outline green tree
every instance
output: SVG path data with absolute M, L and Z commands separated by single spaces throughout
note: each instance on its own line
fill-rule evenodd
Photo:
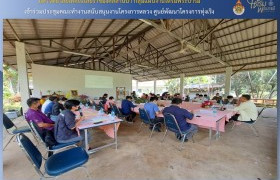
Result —
M 6 65 L 3 65 L 3 101 L 4 111 L 6 111 L 12 109 L 19 109 L 20 103 L 18 102 L 13 102 L 13 98 L 18 92 L 18 76 L 17 71 Z
M 180 79 L 169 79 L 165 84 L 165 85 L 167 88 L 169 93 L 173 94 L 176 93 L 180 92 Z

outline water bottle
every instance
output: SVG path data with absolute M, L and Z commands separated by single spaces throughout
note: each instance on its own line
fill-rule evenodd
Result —
M 216 116 L 217 114 L 217 109 L 215 108 L 213 108 L 213 115 Z
M 95 112 L 96 108 L 93 104 L 92 108 Z
M 115 114 L 113 110 L 110 115 L 111 116 L 111 120 L 114 120 L 115 118 Z
M 86 103 L 86 107 L 88 110 L 89 107 L 88 103 Z
M 99 114 L 102 115 L 104 114 L 104 111 L 102 107 L 99 111 Z
M 111 111 L 111 116 L 114 117 L 115 117 L 115 115 L 114 111 Z

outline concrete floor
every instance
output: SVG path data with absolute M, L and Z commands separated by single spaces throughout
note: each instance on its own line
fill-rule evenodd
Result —
M 197 179 L 263 179 L 276 179 L 276 161 L 277 123 L 275 118 L 260 118 L 256 125 L 261 137 L 256 137 L 248 126 L 243 125 L 237 126 L 231 131 L 231 123 L 226 126 L 226 132 L 221 134 L 220 140 L 213 140 L 211 146 L 208 146 L 208 130 L 204 129 L 199 129 L 199 133 L 195 136 L 196 143 L 186 142 L 183 151 L 178 151 L 179 142 L 175 138 L 174 134 L 170 133 L 163 144 L 160 141 L 164 133 L 155 133 L 151 140 L 147 139 L 150 131 L 145 127 L 139 134 L 137 131 L 140 124 L 139 118 L 135 124 L 122 123 L 118 131 L 119 143 L 119 149 L 115 150 L 112 146 L 91 155 L 89 161 L 86 165 L 90 174 L 92 179 Z M 18 146 L 16 142 L 11 142 L 3 153 L 4 179 L 39 179 L 39 177 L 25 155 Z M 95 129 L 94 134 L 94 140 L 91 146 L 98 145 L 111 141 L 102 131 Z M 60 179 L 85 179 L 86 177 L 80 169 L 61 176 Z M 21 125 L 25 123 L 20 117 L 15 122 Z M 4 145 L 9 136 L 5 135 Z M 45 152 L 41 146 L 41 152 Z M 29 135 L 30 139 L 33 136 Z

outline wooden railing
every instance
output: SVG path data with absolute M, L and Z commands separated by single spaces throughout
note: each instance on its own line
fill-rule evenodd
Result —
M 276 107 L 277 105 L 277 99 L 252 99 L 253 102 L 258 106 L 271 106 Z

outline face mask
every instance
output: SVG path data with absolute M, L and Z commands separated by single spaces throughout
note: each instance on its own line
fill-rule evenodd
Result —
M 234 100 L 232 99 L 227 100 L 230 102 L 231 102 Z
M 82 109 L 79 107 L 74 111 L 80 111 Z

